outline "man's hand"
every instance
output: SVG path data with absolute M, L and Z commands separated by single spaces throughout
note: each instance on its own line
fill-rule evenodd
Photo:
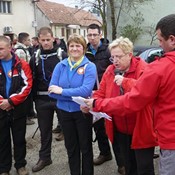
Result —
M 51 85 L 48 89 L 49 93 L 62 94 L 63 89 L 60 87 L 55 85 Z
M 89 109 L 92 109 L 93 107 L 93 103 L 94 99 L 85 99 L 84 101 Z
M 7 99 L 2 99 L 4 100 L 0 100 L 0 109 L 8 111 L 14 108 L 13 107 L 10 103 L 9 103 Z
M 124 77 L 120 75 L 116 75 L 114 79 L 114 82 L 119 86 L 123 85 L 122 84 L 123 79 Z

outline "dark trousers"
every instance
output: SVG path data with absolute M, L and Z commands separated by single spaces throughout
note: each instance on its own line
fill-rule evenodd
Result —
M 69 162 L 69 164 L 71 175 L 92 175 L 94 174 L 93 165 L 93 161 L 92 140 L 92 117 L 90 116 L 86 116 L 81 112 L 80 111 L 76 112 L 68 112 L 61 110 L 61 121 L 64 135 L 65 139 L 65 148 L 66 146 Z M 83 164 L 82 165 L 82 166 L 79 165 Z M 81 162 L 82 159 L 82 164 Z
M 123 153 L 124 159 L 124 163 L 126 174 L 127 175 L 138 175 L 137 170 L 137 165 L 136 161 L 135 152 L 132 148 L 131 150 L 131 144 L 132 136 L 130 135 L 125 134 L 118 132 L 117 131 L 118 139 L 119 137 L 119 142 L 121 150 L 122 155 Z M 143 158 L 144 160 L 144 157 Z
M 154 147 L 150 147 L 152 148 L 139 149 L 135 149 L 135 154 L 137 162 L 137 166 L 138 174 L 141 175 L 155 175 L 154 170 L 153 156 L 154 154 Z
M 25 155 L 26 157 L 26 142 L 25 138 L 26 130 L 26 117 L 22 117 L 18 119 L 13 120 L 12 117 L 13 116 L 7 115 L 6 116 L 0 119 L 0 173 L 7 172 L 9 172 L 11 168 L 12 164 L 12 157 L 11 134 L 12 136 L 14 152 L 14 157 L 15 163 L 14 165 L 16 169 L 18 169 L 25 166 L 26 164 Z
M 30 93 L 28 97 L 27 96 L 28 102 L 27 106 L 28 105 L 27 117 L 30 118 L 32 115 L 33 117 L 35 113 L 34 108 L 33 101 L 33 97 L 31 93 Z
M 121 151 L 120 144 L 120 140 L 119 139 L 116 131 L 114 131 L 114 140 L 112 146 L 115 157 L 116 162 L 118 167 L 123 167 L 124 165 L 124 159 L 123 155 Z
M 109 154 L 111 153 L 110 148 L 108 137 L 107 137 L 105 128 L 104 119 L 101 119 L 99 120 L 93 124 L 94 130 L 96 135 L 96 139 L 98 143 L 98 146 L 100 151 L 100 155 L 104 155 L 104 156 Z
M 51 158 L 51 151 L 52 137 L 52 133 L 53 119 L 54 113 L 56 110 L 59 114 L 58 110 L 59 111 L 56 106 L 56 101 L 54 101 L 48 97 L 48 99 L 41 99 L 39 98 L 35 101 L 38 121 L 38 123 L 41 135 L 41 147 L 39 153 L 39 159 L 44 160 L 50 160 Z
M 60 132 L 62 132 L 62 126 L 60 118 L 60 113 L 57 113 L 57 116 L 56 116 L 58 120 L 58 123 L 56 127 L 60 129 Z

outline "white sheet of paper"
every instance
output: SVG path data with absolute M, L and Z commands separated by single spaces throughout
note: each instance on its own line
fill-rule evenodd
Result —
M 87 106 L 84 101 L 86 99 L 82 97 L 79 97 L 81 96 L 75 97 L 73 95 L 72 100 L 82 106 Z
M 95 122 L 100 119 L 103 118 L 107 119 L 108 120 L 112 121 L 112 118 L 108 115 L 105 113 L 99 112 L 95 112 L 90 110 L 89 112 L 93 115 L 93 121 Z M 72 100 L 80 105 L 85 106 L 87 106 L 84 101 L 86 99 L 84 98 L 79 96 L 77 97 L 72 97 Z

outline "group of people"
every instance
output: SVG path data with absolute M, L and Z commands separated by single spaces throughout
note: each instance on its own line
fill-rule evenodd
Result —
M 46 166 L 52 163 L 51 154 L 52 132 L 53 118 L 55 111 L 59 119 L 65 121 L 60 116 L 62 115 L 63 111 L 56 106 L 56 100 L 48 96 L 49 95 L 48 90 L 51 77 L 54 77 L 53 71 L 55 67 L 60 61 L 65 62 L 69 62 L 69 66 L 72 65 L 70 74 L 74 75 L 73 70 L 78 73 L 77 77 L 81 76 L 81 80 L 80 84 L 74 85 L 79 86 L 82 82 L 84 84 L 85 72 L 90 73 L 87 77 L 88 83 L 86 83 L 85 84 L 82 92 L 86 97 L 90 96 L 96 82 L 97 73 L 95 65 L 91 63 L 85 55 L 87 49 L 87 45 L 84 37 L 77 35 L 70 36 L 67 46 L 68 47 L 69 61 L 67 61 L 67 55 L 64 51 L 59 49 L 59 43 L 53 36 L 52 30 L 48 27 L 42 27 L 38 33 L 38 37 L 32 38 L 33 50 L 32 49 L 33 54 L 32 55 L 29 49 L 30 41 L 28 33 L 23 32 L 18 35 L 18 41 L 15 47 L 12 48 L 9 38 L 1 35 L 3 45 L 0 49 L 6 52 L 1 57 L 1 62 L 11 60 L 14 54 L 19 62 L 29 62 L 33 82 L 32 89 L 30 86 L 29 92 L 25 97 L 25 101 L 22 99 L 18 102 L 22 104 L 25 102 L 25 114 L 20 113 L 19 117 L 24 119 L 23 126 L 25 123 L 28 115 L 30 102 L 34 100 L 37 114 L 38 123 L 41 135 L 41 147 L 39 153 L 39 161 L 33 166 L 32 171 L 37 172 L 41 170 Z M 97 140 L 101 139 L 100 154 L 101 158 L 93 161 L 92 146 L 92 118 L 88 117 L 85 121 L 83 114 L 82 123 L 85 127 L 81 129 L 80 133 L 82 133 L 81 137 L 82 143 L 85 155 L 84 156 L 85 168 L 83 172 L 89 171 L 89 174 L 93 174 L 93 163 L 99 165 L 107 161 L 112 159 L 108 138 L 105 133 L 104 120 L 102 122 L 101 126 L 98 127 L 99 132 L 95 132 L 98 136 Z M 102 74 L 110 63 L 109 59 L 110 55 L 108 51 L 107 43 L 101 39 L 101 31 L 99 26 L 95 24 L 91 24 L 88 29 L 89 32 L 95 31 L 98 34 L 89 34 L 88 37 L 92 44 L 88 44 L 89 50 L 88 54 L 95 48 L 92 52 L 91 58 L 94 63 L 96 60 L 99 65 L 104 64 L 99 68 L 98 73 L 99 77 L 102 77 Z M 15 151 L 18 145 L 26 146 L 26 142 L 20 142 L 13 136 L 18 130 L 13 127 L 13 123 L 20 123 L 17 119 L 9 121 L 9 116 L 5 122 L 5 126 L 9 132 L 7 136 L 10 140 L 10 130 L 12 130 L 12 136 Z M 19 151 L 18 148 L 14 155 L 15 161 L 15 166 L 18 174 L 22 175 L 29 174 L 25 167 L 26 163 L 25 157 L 26 149 L 18 160 L 16 157 Z M 4 157 L 0 160 L 0 174 L 8 175 L 12 165 L 12 154 L 8 158 L 8 163 L 3 161 Z M 80 151 L 80 146 L 76 147 L 76 153 L 74 156 L 78 160 L 76 164 L 80 166 L 80 158 L 77 153 Z M 17 138 L 22 136 L 25 141 L 25 135 L 26 125 L 21 135 L 17 135 Z M 66 136 L 65 139 L 65 143 L 66 147 L 72 144 Z M 63 126 L 61 123 L 61 129 L 64 131 L 64 136 L 71 133 L 63 130 L 65 126 L 63 121 Z M 75 165 L 73 157 L 72 164 L 72 167 L 70 162 L 70 169 L 75 169 L 74 172 L 78 172 L 74 167 Z M 82 114 L 78 106 L 74 109 L 76 113 Z M 10 90 L 10 83 L 6 84 L 5 78 L 3 80 L 4 86 L 7 86 Z M 11 75 L 3 71 L 7 68 L 3 67 L 2 70 L 4 76 Z M 74 65 L 79 59 L 81 57 L 80 63 Z M 21 75 L 22 69 L 18 69 L 19 75 Z M 4 146 L 5 139 L 0 141 Z M 29 81 L 26 77 L 22 77 L 25 81 Z M 65 106 L 69 113 L 69 106 Z M 75 132 L 75 141 L 78 136 Z M 15 93 L 20 93 L 18 88 Z M 22 160 L 25 161 L 25 164 L 21 164 Z M 14 105 L 13 108 L 21 108 Z M 5 109 L 5 115 L 9 115 Z M 4 155 L 5 156 L 9 150 L 5 153 L 3 149 Z M 70 78 L 68 82 L 75 79 Z M 84 90 L 88 91 L 86 96 Z M 76 53 L 79 49 L 81 53 Z M 105 59 L 100 59 L 102 55 Z M 88 137 L 83 137 L 85 133 Z M 100 138 L 105 137 L 105 141 Z M 11 144 L 9 144 L 9 149 L 11 149 Z M 71 93 L 68 98 L 70 101 Z M 10 64 L 9 69 L 13 66 Z M 21 84 L 17 85 L 22 88 Z M 2 94 L 3 98 L 7 97 Z M 71 87 L 71 83 L 67 85 Z M 39 42 L 39 45 L 34 44 Z M 79 47 L 83 45 L 83 48 Z M 87 84 L 90 86 L 87 88 Z M 13 109 L 9 111 L 13 112 Z M 87 124 L 87 130 L 85 128 Z M 8 97 L 10 98 L 11 93 Z M 94 51 L 97 50 L 97 53 Z M 75 62 L 72 60 L 75 59 Z M 84 134 L 81 132 L 84 131 Z M 3 132 L 1 132 L 2 136 Z
M 117 121 L 126 121 L 126 116 L 131 120 L 135 120 L 135 124 L 131 140 L 127 140 L 132 143 L 135 154 L 137 170 L 137 174 L 154 174 L 153 164 L 151 160 L 153 156 L 153 148 L 157 143 L 160 147 L 159 175 L 173 175 L 175 172 L 175 168 L 174 164 L 175 160 L 175 143 L 174 126 L 175 122 L 174 118 L 175 96 L 175 88 L 174 84 L 175 78 L 173 74 L 175 70 L 174 64 L 175 60 L 175 14 L 171 14 L 160 19 L 156 26 L 156 32 L 158 41 L 164 52 L 163 56 L 146 66 L 140 75 L 135 71 L 135 76 L 139 75 L 138 79 L 134 84 L 129 82 L 130 81 L 127 76 L 128 72 L 133 72 L 134 69 L 126 69 L 120 68 L 124 77 L 117 75 L 115 76 L 114 81 L 126 94 L 120 96 L 104 95 L 104 89 L 102 88 L 106 86 L 107 78 L 111 75 L 104 75 L 101 85 L 101 89 L 95 93 L 92 99 L 85 100 L 85 102 L 88 107 L 82 107 L 82 111 L 86 112 L 90 109 L 94 111 L 98 111 L 105 112 L 112 115 L 113 121 L 113 125 L 117 130 L 120 126 L 121 131 L 123 129 Z M 121 48 L 115 48 L 115 44 L 117 44 L 118 40 L 116 40 L 110 45 L 112 60 L 116 68 L 120 67 L 119 61 L 121 62 L 132 54 L 125 51 L 126 47 L 121 52 Z M 131 170 L 125 166 L 126 170 L 126 174 L 134 174 L 127 172 Z M 141 68 L 138 64 L 134 65 L 136 71 L 138 65 Z M 122 133 L 122 138 L 128 133 Z M 130 161 L 129 166 L 134 162 Z M 111 66 L 108 71 L 112 70 Z M 130 62 L 132 64 L 134 60 L 134 59 Z M 120 130 L 118 133 L 120 138 Z M 127 126 L 125 122 L 123 125 Z M 114 52 L 118 49 L 118 52 Z M 112 91 L 108 93 L 112 93 Z
M 41 139 L 41 145 L 38 162 L 32 168 L 33 173 L 41 170 L 46 166 L 52 164 L 51 150 L 52 146 L 52 130 L 54 113 L 56 112 L 64 136 L 65 146 L 67 150 L 68 160 L 71 175 L 94 175 L 94 165 L 99 165 L 112 159 L 111 151 L 109 141 L 110 139 L 118 168 L 118 172 L 123 175 L 154 175 L 154 166 L 153 161 L 154 147 L 160 145 L 160 160 L 159 173 L 162 175 L 170 175 L 175 173 L 174 160 L 175 162 L 174 141 L 174 121 L 173 117 L 175 104 L 174 103 L 175 98 L 174 94 L 175 86 L 172 84 L 175 79 L 173 75 L 175 58 L 175 14 L 163 17 L 158 23 L 156 27 L 157 37 L 164 51 L 164 55 L 159 59 L 148 65 L 142 59 L 133 56 L 133 44 L 128 38 L 120 37 L 116 39 L 109 44 L 107 40 L 102 38 L 102 34 L 100 28 L 97 24 L 91 24 L 87 29 L 87 34 L 88 44 L 83 36 L 76 34 L 71 35 L 67 42 L 67 53 L 59 49 L 55 41 L 52 31 L 49 27 L 42 27 L 38 32 L 38 41 L 41 46 L 33 51 L 32 57 L 25 61 L 25 56 L 17 56 L 17 50 L 13 51 L 9 39 L 4 36 L 0 36 L 0 151 L 0 175 L 9 175 L 12 164 L 12 153 L 14 156 L 15 163 L 14 165 L 19 175 L 25 175 L 29 174 L 26 168 L 26 142 L 25 138 L 26 128 L 26 120 L 29 113 L 28 107 L 34 100 L 36 110 Z M 93 124 L 93 117 L 89 112 L 90 109 L 95 111 L 99 111 L 105 112 L 112 117 L 112 121 L 101 119 Z M 92 128 L 94 128 L 99 149 L 99 157 L 93 158 L 92 140 Z M 87 106 L 81 106 L 72 100 L 72 96 L 80 96 L 86 98 L 85 102 Z M 12 152 L 12 144 L 11 137 L 13 141 L 14 155 Z

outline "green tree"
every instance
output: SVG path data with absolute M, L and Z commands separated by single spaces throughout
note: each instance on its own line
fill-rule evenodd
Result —
M 138 13 L 137 13 L 135 17 L 132 17 L 133 22 L 132 24 L 128 24 L 123 27 L 122 26 L 120 30 L 121 32 L 120 34 L 124 37 L 126 37 L 130 39 L 133 43 L 137 40 L 139 36 L 142 32 L 143 31 L 141 27 L 141 24 L 144 20 L 143 16 L 140 12 Z
M 107 38 L 107 20 L 106 15 L 107 5 L 106 0 L 80 0 L 80 4 L 81 8 L 90 8 L 90 12 L 96 12 L 96 14 L 100 14 L 100 15 L 102 19 L 102 28 L 104 36 L 104 38 Z
M 139 5 L 153 1 L 154 0 L 79 0 L 81 4 L 82 7 L 88 7 L 92 9 L 97 9 L 98 13 L 99 11 L 102 18 L 102 27 L 104 32 L 104 36 L 106 39 L 108 34 L 107 31 L 108 31 L 107 26 L 107 10 L 109 10 L 109 13 L 108 13 L 110 16 L 111 26 L 108 26 L 112 28 L 112 39 L 115 39 L 117 35 L 119 27 L 119 22 L 120 18 L 123 14 L 127 14 L 133 21 L 132 25 L 128 23 L 124 28 L 125 34 L 129 32 L 130 29 L 133 33 L 133 38 L 137 39 L 136 32 L 137 32 L 142 29 L 141 28 L 140 26 L 135 27 L 133 27 L 139 23 L 138 21 L 143 19 L 139 18 L 141 19 L 138 18 L 138 14 L 141 14 L 141 12 L 137 12 L 137 5 Z M 130 12 L 135 12 L 135 15 L 132 13 L 132 16 Z M 93 11 L 95 10 L 90 10 Z

